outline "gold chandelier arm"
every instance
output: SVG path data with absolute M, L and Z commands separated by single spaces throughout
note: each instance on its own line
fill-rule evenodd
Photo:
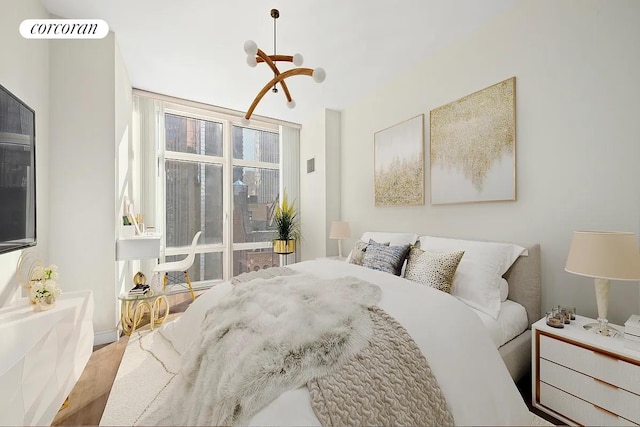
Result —
M 310 68 L 296 68 L 280 73 L 268 82 L 258 94 L 252 103 L 245 116 L 245 119 L 249 120 L 253 112 L 257 105 L 270 88 L 276 83 L 283 82 L 282 86 L 284 87 L 284 80 L 289 77 L 297 75 L 305 75 L 312 76 L 314 70 Z
M 265 54 L 261 49 L 258 49 L 257 54 L 258 58 L 262 59 L 272 70 L 277 77 L 280 73 L 277 67 L 270 57 Z M 285 82 L 283 81 L 281 85 L 285 95 L 288 102 L 292 101 L 291 95 Z

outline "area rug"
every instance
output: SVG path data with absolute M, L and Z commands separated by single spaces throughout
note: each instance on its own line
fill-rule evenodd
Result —
M 100 422 L 100 426 L 133 426 L 138 424 L 145 414 L 167 401 L 170 397 L 163 393 L 179 371 L 180 365 L 180 356 L 173 348 L 170 342 L 164 338 L 157 328 L 153 332 L 146 327 L 135 332 L 130 337 Z M 553 426 L 553 424 L 531 412 L 531 426 Z

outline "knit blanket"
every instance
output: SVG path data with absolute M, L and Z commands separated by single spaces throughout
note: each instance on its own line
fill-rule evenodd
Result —
M 316 378 L 307 384 L 310 393 L 312 408 L 323 426 L 362 426 L 375 425 L 444 426 L 453 425 L 454 421 L 444 396 L 424 356 L 408 333 L 399 323 L 380 308 L 374 307 L 370 312 L 374 327 L 373 336 L 368 346 L 330 375 Z
M 321 279 L 309 275 L 295 274 L 264 279 L 258 278 L 236 284 L 232 291 L 209 309 L 202 325 L 202 333 L 182 357 L 180 373 L 169 386 L 170 401 L 159 410 L 149 414 L 139 423 L 145 425 L 246 425 L 255 414 L 284 392 L 303 386 L 313 379 L 332 373 L 367 346 L 373 334 L 373 324 L 368 310 L 379 301 L 381 292 L 379 287 L 353 277 L 346 277 L 333 280 Z

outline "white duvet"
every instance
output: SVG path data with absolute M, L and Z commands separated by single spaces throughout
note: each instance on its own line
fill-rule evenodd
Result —
M 401 323 L 413 338 L 427 359 L 449 404 L 456 424 L 461 425 L 528 425 L 531 421 L 530 414 L 503 362 L 490 336 L 480 320 L 466 305 L 450 295 L 393 275 L 334 260 L 322 259 L 289 265 L 291 269 L 328 278 L 350 275 L 379 285 L 383 292 L 379 306 Z M 308 390 L 304 387 L 283 394 L 255 416 L 249 424 L 255 425 L 320 425 L 310 406 Z M 201 322 L 208 307 L 231 289 L 231 284 L 227 282 L 211 289 L 199 297 L 180 318 L 161 327 L 160 333 L 172 343 L 174 348 L 180 353 L 185 351 L 197 335 Z

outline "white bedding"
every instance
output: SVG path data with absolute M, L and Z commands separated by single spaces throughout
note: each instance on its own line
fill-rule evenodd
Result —
M 497 349 L 525 331 L 528 326 L 528 319 L 526 311 L 524 307 L 516 302 L 509 300 L 502 302 L 498 318 L 494 319 L 482 311 L 470 307 L 472 311 L 476 313 L 488 331 L 491 338 L 495 344 Z
M 456 425 L 527 425 L 530 421 L 529 412 L 498 353 L 496 346 L 482 323 L 469 307 L 452 296 L 389 274 L 334 260 L 321 259 L 297 263 L 289 268 L 327 278 L 348 275 L 355 276 L 381 286 L 383 293 L 379 306 L 403 325 L 418 345 L 428 361 L 450 406 Z M 311 408 L 307 387 L 285 393 L 257 414 L 251 421 L 251 425 L 318 425 L 318 421 Z M 161 334 L 171 341 L 177 351 L 183 353 L 198 333 L 199 326 L 209 305 L 231 289 L 230 283 L 224 283 L 213 288 L 198 298 L 181 317 L 160 329 Z

